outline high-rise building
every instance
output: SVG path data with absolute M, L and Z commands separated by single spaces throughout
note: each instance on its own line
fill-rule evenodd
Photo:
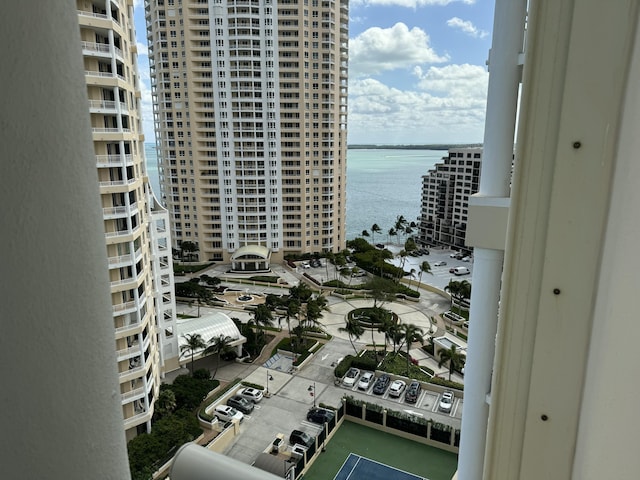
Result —
M 421 211 L 419 227 L 419 239 L 421 243 L 448 246 L 458 248 L 466 248 L 465 240 L 468 215 L 469 196 L 477 192 L 479 187 L 482 152 L 481 146 L 471 148 L 452 148 L 445 157 L 422 177 L 422 190 Z
M 267 257 L 280 262 L 285 255 L 307 252 L 337 251 L 345 247 L 347 102 L 348 0 L 273 1 L 269 0 L 145 0 L 154 117 L 162 196 L 171 218 L 172 237 L 176 247 L 187 241 L 198 245 L 198 260 L 230 262 L 245 254 L 250 258 Z M 262 261 L 246 269 L 265 267 Z
M 77 6 L 90 116 L 98 177 L 108 260 L 116 357 L 123 417 L 127 439 L 149 429 L 153 411 L 153 402 L 158 393 L 162 372 L 178 368 L 178 349 L 175 331 L 175 307 L 168 212 L 155 200 L 146 173 L 140 113 L 140 97 L 132 3 L 121 0 L 94 0 L 90 2 L 78 1 Z

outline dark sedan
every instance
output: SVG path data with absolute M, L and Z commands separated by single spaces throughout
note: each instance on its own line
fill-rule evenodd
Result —
M 254 404 L 246 399 L 238 395 L 234 395 L 227 400 L 227 405 L 228 405 L 240 411 L 245 414 L 248 414 L 252 412 L 254 408 Z
M 412 381 L 407 389 L 405 396 L 405 402 L 415 404 L 419 397 L 421 392 L 421 387 L 419 381 Z
M 334 418 L 335 414 L 332 411 L 320 408 L 311 408 L 307 414 L 307 420 L 315 423 L 322 424 L 330 422 Z
M 389 375 L 385 374 L 382 374 L 376 381 L 373 388 L 373 393 L 377 395 L 383 395 L 389 385 L 391 380 Z

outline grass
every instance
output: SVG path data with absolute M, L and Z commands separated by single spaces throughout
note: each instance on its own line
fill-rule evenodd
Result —
M 426 478 L 430 480 L 450 480 L 457 468 L 457 455 L 449 452 L 415 442 L 387 433 L 378 431 L 346 420 L 326 446 L 326 452 L 321 453 L 309 470 L 304 476 L 304 480 L 332 480 L 350 453 L 355 453 L 362 456 Z

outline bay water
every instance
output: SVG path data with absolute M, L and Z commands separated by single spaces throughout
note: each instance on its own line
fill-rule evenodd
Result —
M 369 231 L 374 223 L 382 229 L 382 233 L 374 235 L 375 242 L 385 242 L 389 240 L 388 233 L 389 229 L 394 227 L 397 216 L 402 215 L 409 222 L 413 221 L 417 223 L 421 205 L 422 176 L 447 154 L 446 150 L 376 149 L 348 149 L 347 154 L 347 215 L 346 222 L 347 226 L 346 239 L 354 239 L 365 230 Z M 160 197 L 157 160 L 154 144 L 145 144 L 145 151 L 148 175 L 156 196 Z

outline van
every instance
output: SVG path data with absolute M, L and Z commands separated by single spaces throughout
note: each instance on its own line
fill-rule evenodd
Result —
M 463 275 L 470 274 L 470 270 L 466 267 L 462 266 L 458 267 L 455 267 L 453 273 L 457 276 Z

